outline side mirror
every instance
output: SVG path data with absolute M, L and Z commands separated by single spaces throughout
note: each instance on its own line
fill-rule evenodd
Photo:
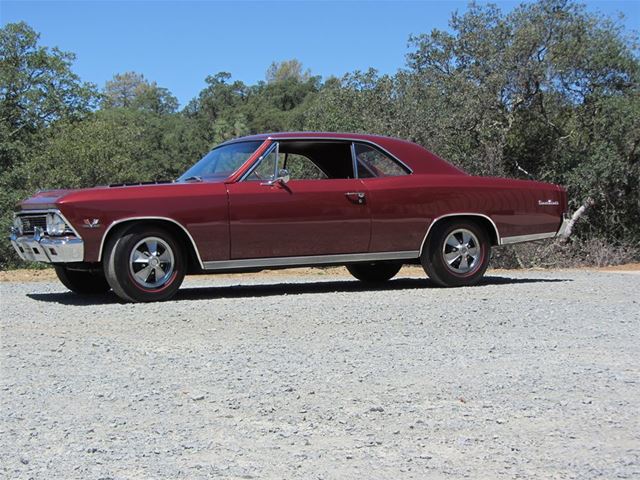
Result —
M 290 175 L 287 169 L 282 169 L 278 171 L 278 175 L 276 178 L 263 183 L 261 183 L 261 185 L 266 186 L 272 186 L 279 183 L 281 184 L 285 184 L 289 182 L 290 178 Z
M 278 173 L 278 178 L 277 176 L 276 181 L 278 181 L 282 183 L 288 183 L 290 180 L 290 175 L 287 169 L 280 169 Z

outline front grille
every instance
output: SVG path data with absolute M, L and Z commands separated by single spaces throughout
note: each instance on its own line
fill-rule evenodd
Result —
M 38 215 L 36 216 L 21 216 L 19 217 L 22 223 L 23 229 L 24 234 L 33 234 L 35 227 L 39 227 L 46 232 L 46 215 Z

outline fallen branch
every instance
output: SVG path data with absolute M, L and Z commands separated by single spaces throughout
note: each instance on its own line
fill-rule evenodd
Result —
M 565 231 L 564 238 L 565 236 L 565 242 L 569 238 L 572 232 L 576 222 L 584 215 L 588 208 L 594 205 L 596 201 L 592 197 L 588 197 L 584 202 L 572 215 Z

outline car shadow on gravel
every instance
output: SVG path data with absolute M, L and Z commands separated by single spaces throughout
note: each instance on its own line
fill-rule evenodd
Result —
M 195 287 L 182 287 L 171 301 L 216 299 L 223 298 L 241 298 L 283 295 L 312 294 L 318 294 L 336 292 L 362 292 L 391 291 L 430 288 L 440 288 L 428 279 L 408 278 L 400 278 L 378 285 L 373 285 L 354 280 L 336 280 L 311 282 L 234 285 Z M 119 299 L 113 294 L 83 296 L 68 292 L 62 293 L 31 293 L 26 296 L 37 301 L 60 303 L 66 305 L 99 305 L 120 303 Z M 478 285 L 469 288 L 480 288 L 484 286 L 541 283 L 571 282 L 571 279 L 559 278 L 515 278 L 496 276 L 487 276 L 480 281 Z

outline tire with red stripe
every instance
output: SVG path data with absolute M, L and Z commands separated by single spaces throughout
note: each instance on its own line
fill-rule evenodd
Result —
M 103 264 L 106 279 L 113 290 L 122 300 L 134 302 L 148 302 L 168 300 L 174 296 L 182 283 L 186 272 L 186 260 L 184 252 L 171 233 L 157 226 L 151 225 L 138 225 L 134 224 L 110 238 L 105 249 Z
M 467 286 L 477 284 L 483 276 L 488 266 L 490 255 L 491 244 L 486 230 L 479 224 L 471 220 L 462 219 L 443 222 L 435 226 L 421 255 L 421 262 L 425 271 L 431 280 L 439 286 L 452 287 Z

